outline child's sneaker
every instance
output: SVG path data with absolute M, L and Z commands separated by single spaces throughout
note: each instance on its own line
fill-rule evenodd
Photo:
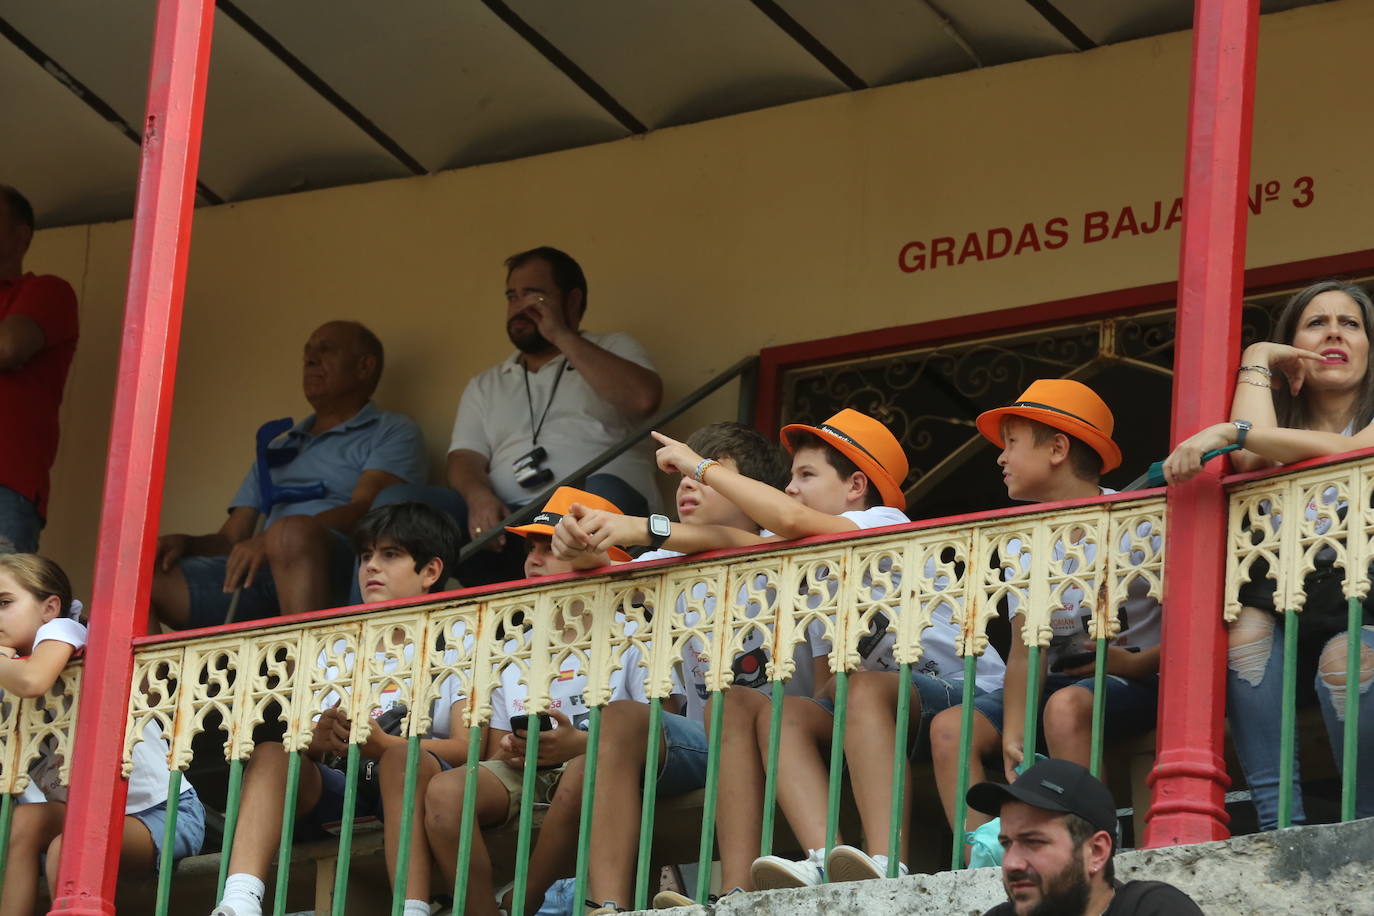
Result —
M 666 909 L 696 905 L 696 900 L 676 891 L 668 890 L 657 892 L 653 901 L 654 909 Z M 712 894 L 708 896 L 707 906 L 713 906 L 721 899 L 737 894 L 745 893 L 741 887 L 736 887 L 720 895 Z
M 657 893 L 653 899 L 653 909 L 666 909 L 696 905 L 696 901 L 692 898 L 678 892 L 670 890 L 664 890 Z
M 831 882 L 844 882 L 887 878 L 888 857 L 880 854 L 871 856 L 859 849 L 848 845 L 841 845 L 833 848 L 826 860 L 826 872 Z M 909 873 L 906 864 L 898 862 L 898 876 L 905 876 Z
M 818 886 L 825 881 L 824 850 L 810 850 L 807 859 L 797 862 L 777 856 L 766 856 L 756 859 L 751 867 L 751 878 L 756 889 L 761 890 Z

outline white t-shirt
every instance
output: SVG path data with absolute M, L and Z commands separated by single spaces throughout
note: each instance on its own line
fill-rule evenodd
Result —
M 452 705 L 463 698 L 457 677 L 450 675 L 440 684 L 439 695 L 431 706 L 432 725 L 427 737 L 439 739 L 450 738 L 452 731 Z M 406 691 L 394 684 L 389 684 L 381 691 L 378 704 L 369 713 L 374 720 L 394 707 L 405 703 L 404 692 L 408 692 L 410 682 L 406 679 Z M 331 662 L 326 652 L 322 651 L 317 659 L 317 667 L 327 670 L 327 676 L 332 679 L 342 678 L 343 674 L 339 666 Z M 394 672 L 397 664 L 395 656 L 379 650 L 373 658 L 383 664 L 383 671 L 387 674 Z M 322 699 L 321 708 L 328 708 L 338 703 L 343 697 L 336 691 L 332 690 Z M 344 664 L 350 667 L 353 663 L 353 653 L 344 651 L 346 644 L 342 639 L 335 644 L 335 653 L 344 652 Z M 415 647 L 413 643 L 407 643 L 402 651 L 407 665 L 413 662 Z M 451 656 L 455 655 L 452 650 L 448 650 Z
M 563 660 L 560 673 L 550 685 L 549 708 L 567 716 L 576 728 L 586 729 L 590 711 L 585 702 L 586 676 L 576 655 L 571 655 Z M 492 712 L 490 728 L 510 732 L 510 717 L 526 714 L 527 685 L 522 682 L 520 669 L 513 665 L 508 665 L 500 671 L 500 685 L 492 691 Z M 638 646 L 630 645 L 621 652 L 621 668 L 612 673 L 610 701 L 627 700 L 648 703 L 645 672 L 641 664 L 642 657 Z M 681 689 L 675 681 L 672 695 L 681 695 Z
M 129 779 L 125 814 L 133 814 L 167 801 L 170 771 L 167 762 L 169 748 L 156 721 L 145 726 L 141 740 L 135 745 L 132 755 L 133 768 Z M 20 803 L 49 801 L 66 802 L 69 788 L 58 783 L 63 759 L 46 748 L 29 767 L 30 786 L 19 798 Z M 44 641 L 53 640 L 67 643 L 77 651 L 87 644 L 87 628 L 72 618 L 57 618 L 39 627 L 34 642 L 34 649 Z
M 747 634 L 742 649 L 732 662 L 733 685 L 759 690 L 771 696 L 772 683 L 768 678 L 766 668 L 770 655 L 762 633 L 754 629 Z M 699 722 L 704 721 L 705 705 L 709 695 L 706 678 L 710 663 L 702 654 L 704 648 L 698 638 L 692 637 L 683 646 L 681 657 L 683 679 L 687 686 L 685 716 Z M 794 696 L 813 696 L 815 689 L 812 659 L 829 654 L 822 636 L 823 628 L 814 623 L 807 629 L 807 638 L 795 646 L 793 656 L 795 670 L 793 676 L 785 683 L 784 694 Z M 750 619 L 762 612 L 765 605 L 749 600 L 750 589 L 742 586 L 736 599 L 744 606 Z M 700 601 L 708 618 L 715 612 L 715 597 L 706 595 L 706 586 L 699 582 L 694 591 L 693 598 Z M 684 556 L 679 552 L 661 549 L 640 554 L 636 562 Z M 690 627 L 698 624 L 696 611 L 687 611 L 685 597 L 679 596 L 676 609 Z M 755 580 L 755 592 L 766 590 L 766 579 L 761 575 Z M 769 589 L 768 600 L 771 604 L 774 597 Z
M 1051 610 L 1050 623 L 1052 634 L 1046 657 L 1050 670 L 1065 656 L 1087 651 L 1091 633 L 1093 606 L 1078 586 L 1071 586 L 1062 593 L 1062 601 Z M 1160 643 L 1162 608 L 1157 599 L 1149 595 L 1149 583 L 1144 577 L 1136 576 L 1127 584 L 1127 596 L 1117 610 L 1122 628 L 1111 644 L 1123 648 L 1151 649 Z M 1002 558 L 1003 579 L 1016 578 L 1010 562 L 1014 557 L 1024 575 L 1031 567 L 1032 558 L 1029 546 L 1013 538 L 1007 545 L 1008 557 Z M 1052 547 L 1052 562 L 1057 572 L 1073 575 L 1080 564 L 1076 556 L 1068 556 L 1066 545 L 1060 539 Z M 1148 539 L 1155 554 L 1162 548 L 1162 538 L 1149 521 L 1142 521 L 1137 525 L 1136 538 L 1141 541 Z M 1143 550 L 1132 549 L 1130 535 L 1123 535 L 1120 545 L 1121 551 L 1130 551 L 1132 563 L 1141 563 L 1145 558 Z M 1020 615 L 1021 598 L 1016 592 L 1008 592 L 1007 599 L 1010 618 Z M 1083 553 L 1088 563 L 1095 562 L 1097 544 L 1084 544 Z M 1104 494 L 1116 491 L 1103 488 Z M 1021 638 L 1018 630 L 1012 638 Z
M 535 448 L 531 418 L 536 426 L 544 415 L 537 442 L 548 454 L 542 466 L 551 469 L 559 480 L 628 435 L 638 422 L 596 394 L 583 377 L 560 355 L 527 375 L 517 352 L 471 379 L 463 392 L 453 427 L 449 450 L 470 450 L 487 457 L 493 490 L 508 506 L 524 505 L 541 492 L 521 487 L 514 476 L 513 463 Z M 659 502 L 651 442 L 645 441 L 605 465 L 599 471 L 619 477 L 647 499 L 655 511 Z M 654 367 L 645 349 L 626 333 L 581 333 L 584 339 L 613 354 L 652 371 Z
M 944 679 L 962 679 L 964 671 L 963 659 L 956 653 L 956 642 L 959 632 L 952 620 L 953 606 L 942 602 L 932 613 L 931 625 L 922 632 L 923 655 L 912 671 Z M 896 635 L 888 630 L 891 620 L 879 610 L 872 615 L 869 632 L 859 640 L 858 649 L 861 657 L 860 670 L 879 671 L 895 671 L 900 667 L 893 657 Z M 841 514 L 862 529 L 867 529 L 907 523 L 911 520 L 903 513 L 892 507 L 879 506 Z M 978 660 L 975 671 L 976 685 L 985 690 L 995 690 L 1002 686 L 1005 664 L 997 651 L 989 647 Z M 871 574 L 866 572 L 864 579 L 872 600 L 882 599 L 886 593 L 883 585 L 872 580 Z M 899 571 L 891 575 L 893 588 L 900 587 L 901 577 Z M 934 560 L 927 562 L 926 575 L 935 577 Z M 826 580 L 832 597 L 838 584 L 831 578 Z M 890 572 L 890 562 L 884 561 L 881 572 Z M 818 570 L 818 574 L 827 575 L 826 570 Z M 815 605 L 820 603 L 819 597 L 814 597 Z

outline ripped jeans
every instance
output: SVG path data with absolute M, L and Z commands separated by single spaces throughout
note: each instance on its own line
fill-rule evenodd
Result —
M 1261 831 L 1276 828 L 1278 819 L 1283 662 L 1282 625 L 1276 614 L 1246 606 L 1231 627 L 1227 677 L 1227 715 L 1235 748 L 1252 796 Z M 1374 626 L 1365 625 L 1361 631 L 1362 646 L 1359 676 L 1359 753 L 1356 786 L 1356 817 L 1374 816 L 1374 690 Z M 1340 632 L 1321 645 L 1314 685 L 1338 769 L 1342 762 L 1346 691 L 1347 636 Z M 1295 758 L 1292 815 L 1293 824 L 1305 823 L 1298 762 Z M 1304 690 L 1301 679 L 1299 685 L 1300 704 Z

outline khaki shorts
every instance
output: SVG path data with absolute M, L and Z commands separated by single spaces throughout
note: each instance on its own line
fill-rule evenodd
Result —
M 503 827 L 512 823 L 518 818 L 523 795 L 524 770 L 513 766 L 501 760 L 483 760 L 478 764 L 496 776 L 508 792 L 509 800 L 506 816 L 499 826 Z M 550 805 L 564 771 L 566 763 L 552 767 L 539 769 L 536 773 L 533 804 L 538 808 L 546 808 Z

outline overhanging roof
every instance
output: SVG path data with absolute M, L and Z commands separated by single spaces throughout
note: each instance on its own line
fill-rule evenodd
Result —
M 1077 50 L 1189 28 L 1192 0 L 432 0 L 218 0 L 200 172 L 203 203 L 238 200 L 450 169 L 608 141 L 652 130 L 828 95 Z M 0 121 L 9 127 L 0 181 L 20 187 L 34 203 L 41 227 L 125 218 L 132 214 L 155 0 L 0 0 Z M 1262 0 L 1265 13 L 1326 0 Z

